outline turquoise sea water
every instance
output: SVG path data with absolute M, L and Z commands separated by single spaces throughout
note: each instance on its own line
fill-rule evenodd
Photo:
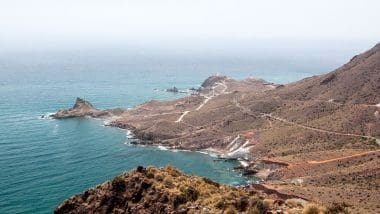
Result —
M 212 157 L 201 153 L 162 151 L 155 147 L 142 147 L 128 145 L 125 131 L 116 128 L 104 127 L 102 121 L 91 119 L 78 119 L 56 120 L 40 117 L 58 109 L 71 107 L 76 97 L 83 97 L 99 108 L 130 107 L 152 99 L 173 99 L 183 95 L 163 92 L 164 89 L 174 86 L 183 89 L 197 86 L 210 74 L 220 72 L 239 79 L 252 75 L 278 83 L 285 83 L 330 70 L 346 60 L 319 61 L 315 59 L 271 58 L 256 61 L 254 57 L 242 59 L 232 57 L 220 59 L 214 58 L 171 57 L 166 58 L 154 57 L 133 57 L 129 55 L 98 53 L 49 53 L 0 55 L 0 213 L 51 213 L 55 206 L 71 195 L 79 193 L 138 165 L 148 165 L 163 166 L 171 164 L 188 173 L 204 176 L 226 184 L 239 185 L 250 181 L 231 169 L 238 163 L 228 162 L 215 162 Z

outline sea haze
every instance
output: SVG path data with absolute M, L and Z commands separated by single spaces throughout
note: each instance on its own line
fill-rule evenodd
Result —
M 92 102 L 97 108 L 131 107 L 153 99 L 174 99 L 185 95 L 166 93 L 164 89 L 175 86 L 183 90 L 198 86 L 209 74 L 220 73 L 239 79 L 250 76 L 261 78 L 277 83 L 285 83 L 329 71 L 346 61 L 351 52 L 339 54 L 333 53 L 333 58 L 325 55 L 290 54 L 285 51 L 279 52 L 266 51 L 261 53 L 243 55 L 236 53 L 210 54 L 205 53 L 197 55 L 189 53 L 168 54 L 146 50 L 131 51 L 119 48 L 115 50 L 97 50 L 32 52 L 0 54 L 0 122 L 0 206 L 0 213 L 51 213 L 55 206 L 70 196 L 98 184 L 138 165 L 150 165 L 163 166 L 171 164 L 188 173 L 209 177 L 221 183 L 236 185 L 250 182 L 250 178 L 245 178 L 231 169 L 238 163 L 228 162 L 216 162 L 213 157 L 201 153 L 164 151 L 154 147 L 129 146 L 125 130 L 114 128 L 104 127 L 102 121 L 90 119 L 78 119 L 56 120 L 41 117 L 62 108 L 67 108 L 72 106 L 77 96 L 82 97 Z

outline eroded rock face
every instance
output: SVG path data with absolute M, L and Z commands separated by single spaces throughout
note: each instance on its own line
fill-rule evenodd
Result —
M 189 176 L 170 166 L 160 169 L 151 167 L 145 168 L 140 166 L 135 170 L 116 177 L 110 181 L 72 197 L 61 204 L 55 209 L 55 213 L 199 213 L 203 212 L 210 213 L 265 213 L 269 211 L 279 210 L 284 211 L 291 209 L 284 203 L 284 199 L 277 199 L 277 203 L 267 195 L 252 188 L 238 188 L 221 185 L 206 178 L 194 176 Z M 300 212 L 302 207 L 296 208 Z M 267 200 L 266 204 L 263 200 Z
M 78 97 L 73 107 L 69 109 L 65 110 L 60 110 L 51 117 L 58 119 L 66 118 L 77 117 L 92 116 L 98 113 L 100 113 L 100 110 L 96 109 L 91 103 L 85 100 Z
M 77 97 L 76 100 L 75 105 L 74 103 L 73 109 L 85 109 L 83 108 L 90 109 L 95 109 L 91 103 L 81 98 Z

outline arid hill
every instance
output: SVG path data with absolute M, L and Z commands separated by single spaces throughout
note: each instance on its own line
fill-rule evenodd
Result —
M 248 161 L 244 166 L 246 171 L 257 172 L 257 176 L 262 177 L 266 186 L 282 193 L 292 194 L 318 202 L 328 206 L 335 202 L 346 202 L 352 213 L 380 213 L 378 202 L 380 185 L 380 44 L 366 52 L 356 56 L 348 63 L 329 73 L 304 79 L 287 85 L 275 85 L 264 81 L 250 78 L 238 81 L 222 76 L 214 76 L 207 79 L 198 93 L 174 101 L 150 101 L 127 111 L 121 111 L 116 115 L 112 114 L 110 125 L 131 130 L 140 144 L 159 144 L 174 148 L 213 151 L 226 158 L 243 158 Z
M 304 200 L 286 195 L 269 194 L 251 187 L 241 188 L 237 188 L 218 184 L 206 178 L 186 175 L 171 166 L 160 169 L 150 167 L 146 168 L 140 167 L 133 171 L 116 177 L 112 180 L 104 183 L 94 188 L 72 197 L 64 202 L 56 208 L 55 213 L 129 213 L 133 214 L 142 213 L 227 213 L 259 213 L 299 213 L 312 210 L 323 211 L 338 209 L 346 209 L 342 206 L 336 205 L 327 209 Z
M 330 100 L 339 103 L 346 103 L 346 102 L 358 104 L 373 105 L 380 103 L 380 88 L 379 84 L 380 80 L 380 64 L 379 60 L 380 56 L 380 44 L 377 45 L 365 53 L 355 56 L 346 64 L 332 72 L 319 76 L 309 78 L 287 85 L 286 89 L 279 91 L 279 93 L 283 99 L 309 100 L 321 100 L 326 101 Z

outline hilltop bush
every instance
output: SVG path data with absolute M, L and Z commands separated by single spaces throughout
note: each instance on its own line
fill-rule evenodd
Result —
M 249 206 L 248 213 L 266 213 L 267 209 L 268 211 L 268 207 L 260 198 L 256 197 L 252 197 L 249 202 Z
M 192 187 L 187 187 L 182 190 L 182 195 L 185 199 L 187 201 L 195 201 L 197 200 L 199 195 L 199 191 Z
M 237 209 L 237 210 L 241 212 L 246 210 L 249 204 L 249 200 L 248 197 L 243 197 L 239 198 L 236 202 L 235 206 Z
M 125 181 L 124 180 L 122 176 L 116 176 L 112 181 L 112 188 L 116 191 L 120 192 L 121 191 L 125 191 L 126 187 Z

